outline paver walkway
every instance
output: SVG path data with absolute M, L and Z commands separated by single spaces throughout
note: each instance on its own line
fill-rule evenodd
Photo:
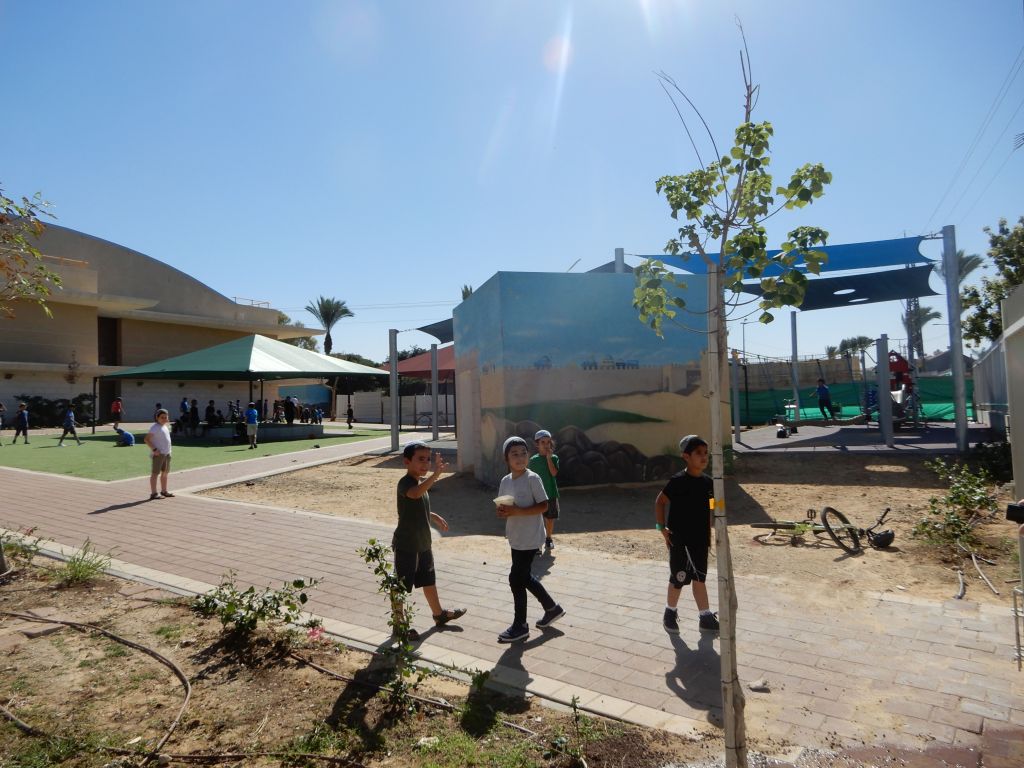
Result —
M 765 577 L 739 578 L 738 652 L 742 682 L 767 678 L 769 692 L 747 692 L 747 729 L 752 737 L 781 736 L 798 746 L 825 746 L 854 743 L 979 745 L 986 727 L 1024 727 L 1024 679 L 1013 659 L 1013 621 L 1008 609 L 969 602 L 923 600 L 901 593 L 857 594 L 855 584 L 837 584 L 835 608 L 822 615 L 809 612 L 791 582 Z M 583 708 L 649 726 L 693 734 L 712 730 L 720 712 L 718 640 L 699 633 L 686 596 L 681 603 L 682 635 L 667 636 L 660 627 L 665 578 L 663 564 L 618 559 L 564 549 L 537 562 L 547 588 L 567 609 L 567 616 L 547 632 L 534 630 L 527 644 L 499 646 L 494 637 L 508 624 L 511 602 L 507 585 L 507 552 L 502 541 L 484 542 L 482 556 L 452 549 L 446 537 L 435 543 L 443 602 L 470 608 L 458 627 L 424 631 L 420 651 L 424 659 L 456 667 L 492 670 L 493 679 L 567 704 L 575 695 Z M 303 576 L 322 577 L 322 585 L 311 594 L 311 609 L 325 620 L 327 629 L 356 644 L 376 646 L 387 639 L 387 608 L 368 569 L 355 551 L 371 537 L 390 539 L 391 528 L 361 521 L 211 499 L 178 491 L 333 458 L 325 452 L 306 452 L 172 474 L 175 498 L 149 502 L 147 480 L 101 483 L 0 468 L 3 497 L 0 526 L 12 529 L 34 526 L 66 552 L 89 538 L 99 551 L 112 551 L 118 572 L 180 590 L 207 591 L 229 569 L 237 570 L 239 582 L 265 585 Z M 368 450 L 364 443 L 328 449 L 343 454 Z M 418 602 L 419 629 L 429 622 L 428 609 Z

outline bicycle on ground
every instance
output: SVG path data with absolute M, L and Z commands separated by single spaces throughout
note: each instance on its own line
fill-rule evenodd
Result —
M 882 525 L 891 510 L 887 507 L 874 524 L 868 528 L 860 528 L 852 524 L 844 514 L 832 507 L 826 506 L 820 510 L 808 509 L 804 520 L 798 521 L 775 520 L 765 523 L 752 523 L 751 528 L 769 530 L 768 537 L 778 534 L 791 536 L 791 544 L 795 545 L 808 533 L 820 538 L 822 534 L 826 535 L 839 547 L 849 554 L 858 554 L 863 551 L 862 540 L 866 539 L 873 548 L 879 549 L 888 547 L 894 542 L 895 534 L 890 530 L 875 531 Z

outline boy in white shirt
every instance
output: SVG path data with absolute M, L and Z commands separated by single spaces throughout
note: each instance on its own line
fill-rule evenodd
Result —
M 498 636 L 498 643 L 510 643 L 528 639 L 530 629 L 527 620 L 527 592 L 533 595 L 544 609 L 544 616 L 535 623 L 539 629 L 545 629 L 566 613 L 551 597 L 538 579 L 532 574 L 531 563 L 545 543 L 546 532 L 542 517 L 548 506 L 548 500 L 539 476 L 527 468 L 530 456 L 526 441 L 519 437 L 510 437 L 503 444 L 503 453 L 510 473 L 500 481 L 499 496 L 508 495 L 514 497 L 513 505 L 497 505 L 497 516 L 506 520 L 506 536 L 511 547 L 512 565 L 509 575 L 509 583 L 513 595 L 515 612 L 512 625 Z

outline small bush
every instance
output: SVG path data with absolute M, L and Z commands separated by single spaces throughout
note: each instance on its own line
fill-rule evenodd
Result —
M 296 624 L 301 617 L 303 607 L 308 600 L 308 595 L 302 590 L 315 588 L 319 583 L 319 579 L 298 579 L 284 583 L 282 587 L 275 590 L 268 586 L 259 591 L 253 586 L 241 591 L 235 583 L 236 572 L 232 571 L 223 577 L 220 586 L 205 594 L 198 596 L 193 600 L 193 609 L 207 617 L 217 616 L 225 628 L 230 627 L 231 632 L 240 635 L 250 635 L 262 621 L 267 624 Z M 312 627 L 320 624 L 318 620 L 310 618 L 302 626 Z
M 1003 441 L 988 443 L 978 443 L 971 452 L 971 461 L 982 470 L 997 481 L 1003 483 L 1013 480 L 1012 457 L 1010 443 Z
M 953 546 L 958 542 L 966 545 L 975 542 L 974 528 L 978 523 L 994 514 L 998 510 L 991 478 L 983 468 L 976 475 L 965 465 L 957 463 L 947 464 L 942 458 L 931 462 L 926 462 L 926 466 L 936 472 L 941 480 L 950 486 L 944 498 L 933 497 L 929 503 L 929 514 L 915 525 L 913 533 L 935 544 Z
M 44 397 L 21 394 L 16 397 L 17 402 L 25 402 L 29 413 L 29 422 L 31 428 L 62 426 L 65 413 L 69 400 L 60 398 L 53 400 Z M 90 423 L 92 419 L 92 395 L 88 393 L 80 393 L 70 400 L 74 410 L 77 421 L 82 424 Z M 5 424 L 10 427 L 13 418 L 13 413 L 9 410 Z

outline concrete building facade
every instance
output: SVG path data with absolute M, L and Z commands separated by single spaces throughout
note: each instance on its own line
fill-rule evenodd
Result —
M 48 267 L 60 276 L 63 284 L 47 300 L 50 316 L 37 303 L 21 301 L 13 303 L 14 318 L 0 320 L 0 397 L 10 413 L 21 395 L 69 399 L 92 390 L 93 377 L 191 352 L 254 333 L 280 340 L 318 334 L 323 330 L 278 324 L 279 313 L 267 303 L 239 303 L 228 298 L 185 273 L 138 251 L 60 226 L 49 225 L 36 243 Z M 149 421 L 153 407 L 158 401 L 174 413 L 182 397 L 195 398 L 204 406 L 212 398 L 223 409 L 228 400 L 248 398 L 248 384 L 236 382 L 194 382 L 127 381 L 100 383 L 98 417 L 102 422 L 115 395 L 124 398 L 129 421 Z M 271 399 L 276 396 L 277 382 L 265 386 L 264 395 Z

